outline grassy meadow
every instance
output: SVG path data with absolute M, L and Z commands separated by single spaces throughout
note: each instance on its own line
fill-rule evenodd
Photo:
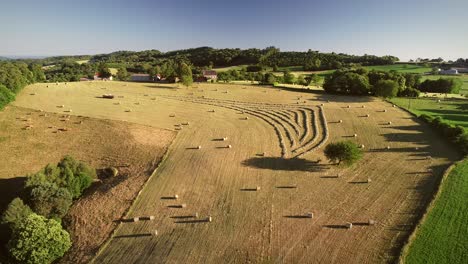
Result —
M 409 246 L 405 256 L 403 257 L 404 263 L 410 264 L 427 263 L 440 264 L 465 263 L 468 258 L 468 226 L 466 222 L 468 218 L 468 205 L 467 201 L 468 193 L 468 158 L 456 165 L 442 184 L 439 194 L 431 209 L 427 215 L 423 223 L 419 226 L 414 239 Z

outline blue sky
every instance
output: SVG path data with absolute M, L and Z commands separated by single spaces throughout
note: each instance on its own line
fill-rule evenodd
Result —
M 227 1 L 219 0 L 134 0 L 130 1 L 116 0 L 82 0 L 1 0 L 0 5 L 0 55 L 61 55 L 106 53 L 119 50 L 134 50 L 157 49 L 163 51 L 204 46 L 219 48 L 262 48 L 273 45 L 281 49 L 302 51 L 310 49 L 326 52 L 339 52 L 355 54 L 395 55 L 404 60 L 420 57 L 442 57 L 446 59 L 468 58 L 468 27 L 467 20 L 468 0 L 330 0 L 325 1 L 299 0 L 278 1 L 248 0 Z

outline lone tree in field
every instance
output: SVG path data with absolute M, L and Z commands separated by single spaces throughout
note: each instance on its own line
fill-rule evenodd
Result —
M 376 83 L 374 88 L 375 92 L 376 95 L 381 97 L 390 98 L 397 96 L 399 90 L 399 86 L 398 83 L 392 80 L 381 80 Z
M 129 79 L 130 75 L 127 71 L 127 69 L 123 66 L 118 69 L 117 76 L 116 76 L 118 80 L 123 81 L 127 81 Z
M 193 81 L 192 75 L 192 71 L 190 67 L 185 63 L 181 63 L 179 67 L 179 73 L 182 84 L 187 87 L 192 85 Z
M 340 165 L 342 161 L 345 165 L 349 166 L 353 164 L 357 161 L 362 157 L 362 152 L 358 145 L 350 141 L 340 141 L 342 142 L 331 143 L 327 145 L 324 152 L 326 156 L 331 162 L 336 162 Z
M 13 258 L 17 260 L 20 263 L 51 263 L 58 258 L 63 256 L 71 246 L 71 241 L 68 232 L 62 228 L 61 224 L 57 221 L 52 219 L 49 220 L 42 216 L 33 213 L 15 225 L 12 233 L 12 237 L 8 244 L 9 251 Z

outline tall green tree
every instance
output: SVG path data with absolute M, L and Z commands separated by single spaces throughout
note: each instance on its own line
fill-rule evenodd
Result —
M 9 252 L 14 259 L 20 263 L 35 264 L 42 263 L 46 264 L 51 263 L 62 256 L 68 251 L 72 244 L 68 232 L 63 229 L 58 221 L 51 219 L 46 219 L 45 217 L 32 213 L 14 227 L 11 240 L 8 243 Z
M 127 70 L 124 66 L 122 66 L 118 68 L 118 71 L 116 76 L 118 80 L 123 81 L 127 81 L 129 79 L 130 75 Z
M 325 155 L 331 162 L 336 162 L 340 165 L 342 161 L 345 165 L 349 166 L 353 164 L 362 158 L 362 150 L 354 142 L 348 141 L 340 141 L 342 142 L 331 143 L 326 146 L 324 151 Z
M 295 82 L 295 78 L 296 79 L 294 74 L 293 74 L 289 71 L 285 71 L 283 74 L 283 79 L 284 83 L 288 84 L 292 84 Z
M 182 84 L 187 87 L 191 86 L 193 82 L 192 71 L 190 67 L 185 63 L 181 63 L 179 67 L 179 73 L 180 79 Z
M 29 206 L 25 204 L 24 204 L 23 200 L 18 197 L 11 201 L 6 210 L 3 214 L 2 217 L 1 222 L 9 225 L 13 228 L 14 224 L 15 225 L 21 220 L 33 213 Z
M 392 80 L 381 80 L 377 82 L 377 83 L 374 87 L 374 89 L 375 95 L 386 98 L 391 98 L 397 96 L 397 95 L 399 91 L 399 87 L 398 83 Z

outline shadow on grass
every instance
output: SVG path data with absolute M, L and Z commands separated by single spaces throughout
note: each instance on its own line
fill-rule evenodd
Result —
M 298 219 L 312 219 L 312 218 L 305 215 L 286 215 L 282 217 L 285 217 L 283 218 Z
M 348 229 L 347 226 L 343 225 L 324 225 L 321 227 L 332 229 Z
M 242 165 L 262 169 L 276 170 L 291 171 L 301 171 L 318 172 L 323 171 L 330 168 L 326 165 L 318 164 L 315 162 L 304 159 L 299 158 L 295 158 L 289 159 L 277 157 L 253 157 L 242 162 Z
M 119 239 L 120 238 L 128 238 L 145 237 L 149 237 L 153 235 L 150 233 L 143 233 L 141 234 L 136 234 L 122 235 L 114 236 L 113 238 Z
M 205 219 L 199 219 L 195 220 L 186 220 L 176 221 L 173 223 L 182 224 L 186 224 L 201 223 L 208 223 L 209 221 Z

